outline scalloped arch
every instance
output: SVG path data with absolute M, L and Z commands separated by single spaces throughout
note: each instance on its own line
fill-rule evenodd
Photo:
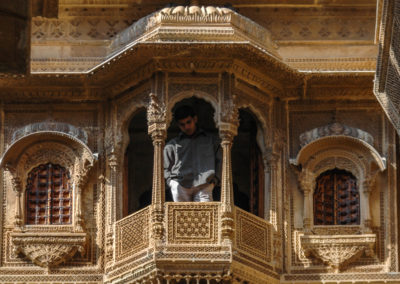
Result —
M 89 163 L 90 162 L 92 165 L 97 158 L 95 154 L 93 154 L 89 147 L 84 143 L 82 141 L 71 135 L 63 132 L 53 131 L 37 131 L 39 132 L 34 132 L 19 138 L 10 145 L 5 152 L 2 157 L 0 161 L 0 168 L 2 168 L 7 165 L 7 166 L 16 167 L 18 163 L 20 158 L 26 150 L 34 144 L 46 143 L 50 142 L 54 142 L 62 144 L 71 149 L 75 152 L 75 151 L 79 150 L 83 153 L 87 153 L 86 158 L 90 159 Z
M 210 103 L 214 110 L 214 121 L 217 127 L 218 123 L 218 111 L 219 109 L 218 104 L 218 100 L 213 96 L 207 93 L 206 92 L 193 90 L 194 91 L 185 91 L 174 94 L 168 102 L 167 107 L 167 115 L 166 120 L 167 124 L 167 128 L 169 127 L 172 120 L 172 110 L 175 105 L 180 101 L 187 98 L 194 97 L 205 100 L 206 102 Z
M 251 104 L 240 104 L 238 107 L 239 110 L 248 108 L 253 115 L 255 116 L 256 120 L 256 122 L 260 124 L 260 128 L 262 136 L 263 142 L 262 140 L 263 145 L 262 146 L 264 147 L 260 147 L 263 153 L 264 154 L 268 146 L 267 143 L 269 142 L 269 138 L 270 138 L 268 134 L 271 133 L 270 126 L 269 128 L 268 124 L 259 110 L 259 109 Z
M 333 149 L 341 149 L 350 152 L 357 153 L 359 158 L 368 158 L 368 160 L 373 161 L 378 167 L 380 171 L 386 170 L 386 160 L 378 153 L 376 149 L 366 142 L 360 139 L 352 137 L 341 135 L 334 135 L 320 138 L 311 142 L 303 147 L 299 152 L 294 162 L 295 165 L 304 165 L 311 159 L 315 159 L 318 152 L 326 151 L 330 151 Z

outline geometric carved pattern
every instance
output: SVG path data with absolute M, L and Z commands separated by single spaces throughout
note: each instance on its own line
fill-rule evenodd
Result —
M 168 204 L 168 243 L 182 244 L 186 243 L 195 244 L 215 244 L 218 240 L 218 210 L 219 204 L 192 203 L 186 203 L 180 202 L 178 203 L 172 203 Z
M 149 243 L 149 207 L 147 207 L 142 210 L 134 213 L 123 219 L 116 222 L 116 261 L 123 259 L 127 256 L 132 255 L 148 247 Z
M 271 224 L 264 220 L 254 215 L 244 211 L 236 207 L 236 245 L 238 250 L 252 257 L 257 257 L 263 261 L 267 262 L 271 261 Z

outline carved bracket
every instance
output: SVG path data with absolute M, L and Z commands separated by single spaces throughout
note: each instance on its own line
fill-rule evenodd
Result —
M 366 255 L 371 256 L 374 254 L 373 250 L 376 240 L 376 234 L 364 234 L 362 235 L 336 235 L 332 236 L 328 235 L 305 235 L 301 236 L 301 244 L 305 252 L 305 256 L 318 258 L 326 264 L 336 273 L 342 270 L 345 270 L 348 265 L 357 260 L 364 251 Z
M 16 254 L 23 254 L 35 264 L 45 268 L 50 268 L 58 266 L 58 265 L 67 261 L 73 257 L 78 251 L 83 254 L 85 250 L 85 246 L 87 238 L 85 233 L 43 233 L 34 232 L 30 233 L 12 233 L 11 235 L 12 243 L 14 247 L 13 249 Z

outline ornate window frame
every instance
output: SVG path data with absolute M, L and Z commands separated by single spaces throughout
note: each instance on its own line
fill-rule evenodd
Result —
M 11 237 L 14 251 L 18 254 L 23 254 L 34 263 L 48 269 L 68 260 L 79 250 L 82 254 L 84 250 L 87 237 L 84 228 L 84 223 L 82 219 L 81 200 L 82 191 L 87 181 L 89 171 L 97 160 L 97 155 L 93 154 L 87 145 L 81 139 L 87 137 L 84 131 L 64 123 L 45 123 L 30 125 L 16 131 L 12 141 L 0 161 L 0 168 L 5 169 L 12 182 L 12 189 L 15 193 L 15 203 L 14 228 Z M 25 225 L 25 195 L 28 173 L 39 165 L 49 163 L 62 165 L 70 174 L 73 193 L 72 211 L 72 223 L 63 225 Z
M 375 234 L 372 234 L 369 198 L 378 173 L 386 170 L 386 161 L 373 146 L 373 139 L 371 135 L 363 130 L 337 123 L 333 123 L 326 126 L 317 128 L 304 133 L 300 136 L 301 148 L 296 158 L 290 161 L 296 167 L 300 188 L 304 195 L 303 220 L 304 234 L 301 238 L 302 247 L 307 255 L 313 255 L 329 265 L 335 271 L 344 269 L 348 263 L 354 261 L 364 252 L 369 255 L 373 255 L 373 248 L 376 238 Z M 360 225 L 354 225 L 314 226 L 313 221 L 313 196 L 318 176 L 323 173 L 334 168 L 345 170 L 351 173 L 356 177 L 360 196 Z M 322 233 L 329 230 L 330 234 Z

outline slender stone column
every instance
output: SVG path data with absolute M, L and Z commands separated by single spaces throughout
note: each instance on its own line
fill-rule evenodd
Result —
M 266 154 L 267 165 L 270 172 L 270 179 L 269 190 L 271 195 L 270 200 L 269 208 L 270 212 L 269 213 L 270 221 L 274 226 L 276 230 L 277 228 L 277 174 L 277 170 L 279 158 L 279 155 L 275 153 L 272 149 L 269 149 Z
M 363 182 L 362 187 L 362 192 L 363 196 L 362 197 L 360 193 L 360 207 L 362 214 L 360 217 L 361 221 L 362 219 L 364 223 L 364 233 L 371 233 L 372 231 L 372 227 L 371 229 L 372 223 L 370 213 L 369 198 L 372 186 L 372 182 L 373 183 L 371 179 L 367 179 Z
M 233 239 L 234 227 L 234 221 L 233 210 L 234 206 L 233 191 L 233 186 L 231 160 L 231 150 L 234 136 L 237 134 L 237 130 L 238 126 L 237 123 L 231 123 L 221 122 L 219 127 L 220 129 L 221 144 L 223 152 L 222 169 L 221 194 L 222 213 L 221 228 L 221 234 L 223 242 L 231 243 Z
M 78 182 L 77 184 L 76 193 L 77 194 L 76 201 L 76 218 L 75 223 L 76 231 L 83 231 L 83 227 L 82 210 L 81 211 L 82 205 L 82 196 L 81 198 L 82 193 L 82 189 L 83 185 L 82 184 Z
M 152 223 L 151 232 L 151 238 L 156 244 L 160 244 L 164 237 L 164 231 L 165 231 L 163 223 L 164 219 L 165 188 L 163 165 L 163 153 L 167 129 L 166 124 L 166 114 L 165 107 L 160 102 L 155 94 L 151 92 L 149 106 L 147 111 L 148 127 L 148 132 L 152 139 L 154 148 L 153 169 L 152 197 L 151 214 Z
M 21 228 L 23 224 L 22 216 L 21 201 L 22 188 L 21 181 L 19 177 L 16 177 L 12 178 L 13 191 L 14 191 L 16 195 L 15 208 L 15 221 L 14 223 L 16 227 Z
M 153 170 L 152 197 L 152 239 L 156 241 L 162 241 L 164 234 L 164 228 L 163 224 L 164 216 L 165 190 L 165 186 L 163 168 L 163 151 L 165 142 L 166 134 L 166 124 L 165 123 L 161 124 L 155 124 L 149 125 L 149 133 L 152 137 L 154 149 Z
M 305 170 L 299 176 L 301 187 L 303 191 L 304 195 L 303 216 L 303 224 L 305 233 L 310 233 L 311 231 L 312 222 L 313 210 L 312 212 L 313 204 L 313 199 L 312 195 L 314 183 L 314 178 L 313 180 L 312 176 L 309 171 Z
M 311 209 L 313 205 L 312 202 L 311 188 L 306 188 L 304 191 L 304 213 L 303 224 L 305 231 L 305 232 L 309 233 L 311 229 L 312 221 L 312 211 Z
M 233 74 L 223 73 L 220 78 L 220 99 L 221 108 L 219 124 L 219 131 L 221 140 L 221 145 L 223 152 L 222 166 L 221 189 L 221 236 L 222 242 L 228 245 L 232 244 L 234 235 L 234 205 L 231 157 L 231 150 L 233 142 L 233 139 L 237 134 L 239 123 L 239 116 L 238 109 L 236 105 L 236 97 L 234 93 L 235 84 L 236 80 Z
M 115 215 L 116 217 L 116 179 L 118 167 L 117 158 L 114 150 L 108 155 L 108 164 L 110 168 L 110 173 L 109 175 L 110 179 L 107 185 L 105 195 L 106 193 L 106 205 L 108 213 L 107 215 L 106 230 L 106 250 L 105 259 L 106 265 L 111 263 L 113 259 L 114 249 L 113 251 L 114 235 L 114 227 L 113 225 L 116 220 Z

